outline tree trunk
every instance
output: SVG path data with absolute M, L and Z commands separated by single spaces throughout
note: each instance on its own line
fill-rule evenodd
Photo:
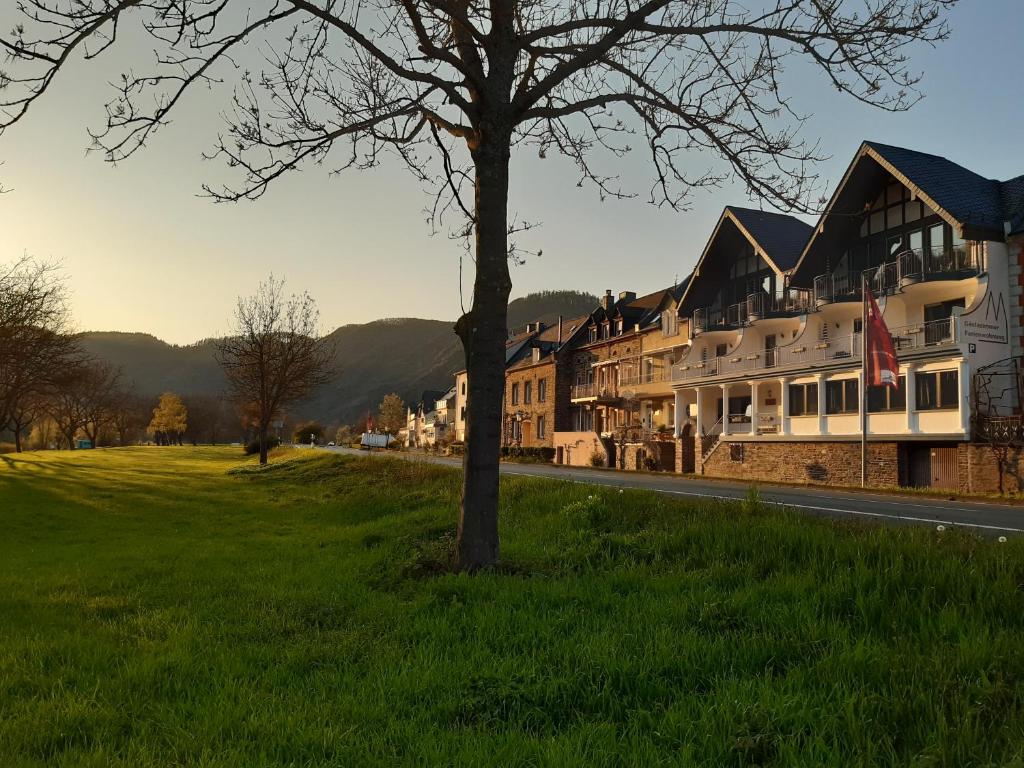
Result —
M 20 425 L 15 425 L 13 431 L 14 438 L 15 444 L 15 450 L 18 454 L 22 452 L 22 439 L 21 437 L 22 429 Z
M 259 429 L 259 465 L 265 465 L 268 463 L 268 426 L 261 425 Z
M 509 136 L 503 133 L 485 138 L 473 153 L 475 167 L 476 267 L 472 309 L 457 323 L 456 330 L 463 342 L 467 368 L 466 441 L 463 484 L 457 539 L 457 565 L 460 570 L 474 570 L 495 564 L 499 554 L 498 529 L 499 469 L 507 328 L 507 304 L 511 286 L 508 265 L 508 229 L 507 222 L 508 176 L 510 151 Z

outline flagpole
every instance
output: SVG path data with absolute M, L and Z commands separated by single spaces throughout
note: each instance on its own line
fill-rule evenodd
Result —
M 862 272 L 862 309 L 861 348 L 862 368 L 860 390 L 861 405 L 860 409 L 861 433 L 861 486 L 866 488 L 867 480 L 867 417 L 868 403 L 867 398 L 868 378 L 867 355 L 867 330 L 868 280 L 865 272 Z

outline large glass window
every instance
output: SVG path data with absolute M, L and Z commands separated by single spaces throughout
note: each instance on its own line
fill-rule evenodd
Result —
M 916 387 L 916 406 L 918 410 L 956 409 L 959 404 L 959 389 L 958 370 L 935 372 L 920 372 L 915 375 Z
M 538 402 L 542 403 L 546 401 L 546 393 L 547 385 L 546 378 L 542 378 L 538 380 L 537 389 Z
M 511 401 L 512 405 L 517 405 L 519 400 L 519 384 L 514 382 L 511 386 Z
M 845 379 L 843 380 L 834 380 L 826 382 L 826 414 L 845 414 L 858 412 L 858 379 Z
M 903 411 L 906 407 L 906 383 L 905 376 L 900 376 L 898 389 L 887 386 L 869 386 L 867 392 L 869 413 L 874 413 L 892 411 Z
M 815 382 L 805 384 L 789 384 L 789 400 L 790 416 L 816 415 L 818 411 L 818 386 Z
M 528 381 L 524 383 L 523 396 L 524 404 L 530 404 L 532 401 L 532 382 Z

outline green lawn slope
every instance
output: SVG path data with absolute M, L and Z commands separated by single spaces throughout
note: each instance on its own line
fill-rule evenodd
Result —
M 1024 547 L 946 531 L 842 524 L 763 509 L 753 494 L 745 504 L 705 504 L 528 477 L 503 479 L 501 569 L 472 577 L 446 572 L 459 484 L 456 471 L 414 462 L 294 452 L 260 470 L 234 449 L 140 448 L 0 456 L 0 766 L 361 766 L 365 765 L 652 766 L 1021 765 L 1024 753 Z

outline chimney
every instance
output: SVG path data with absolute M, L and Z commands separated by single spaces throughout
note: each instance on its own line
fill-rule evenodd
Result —
M 612 292 L 609 288 L 605 293 L 601 300 L 601 305 L 606 311 L 612 306 L 613 300 Z
M 636 298 L 636 293 L 631 291 L 623 291 L 618 294 L 618 298 L 620 302 L 633 302 Z

